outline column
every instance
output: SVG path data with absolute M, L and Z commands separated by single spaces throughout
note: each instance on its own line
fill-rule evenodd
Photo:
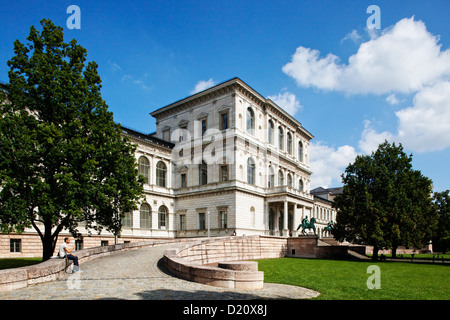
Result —
M 298 228 L 299 222 L 297 208 L 297 203 L 294 203 L 293 218 L 293 224 L 292 237 L 297 237 L 298 235 L 297 226 Z
M 283 235 L 284 237 L 288 237 L 289 236 L 288 223 L 288 202 L 286 201 L 284 201 L 284 205 L 283 216 L 284 214 L 283 223 Z

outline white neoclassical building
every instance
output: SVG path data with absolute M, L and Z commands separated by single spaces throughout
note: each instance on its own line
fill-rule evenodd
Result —
M 199 237 L 233 235 L 251 235 L 298 236 L 297 228 L 304 217 L 316 218 L 316 229 L 319 236 L 326 236 L 324 229 L 329 221 L 335 221 L 336 213 L 329 200 L 310 194 L 311 171 L 309 145 L 313 136 L 295 119 L 274 102 L 264 97 L 240 79 L 235 78 L 149 113 L 156 119 L 156 133 L 146 134 L 123 127 L 123 134 L 128 136 L 137 146 L 135 155 L 139 166 L 139 172 L 144 178 L 145 199 L 136 211 L 125 213 L 120 241 L 131 241 L 149 238 Z M 26 248 L 34 232 L 30 230 L 22 235 L 0 236 L 0 257 L 14 249 L 11 241 L 15 239 L 22 253 L 27 252 Z M 80 246 L 88 247 L 115 243 L 111 234 L 85 236 Z

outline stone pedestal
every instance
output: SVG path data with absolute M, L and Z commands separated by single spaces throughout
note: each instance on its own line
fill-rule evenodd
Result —
M 312 258 L 316 257 L 315 249 L 317 246 L 319 237 L 316 235 L 299 235 L 301 236 L 290 238 L 288 240 L 288 248 L 287 257 L 297 257 Z

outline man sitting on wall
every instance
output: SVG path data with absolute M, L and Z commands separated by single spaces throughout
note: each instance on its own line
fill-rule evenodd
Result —
M 73 261 L 74 263 L 74 272 L 82 272 L 79 268 L 78 257 L 75 256 L 71 254 L 70 253 L 75 250 L 75 248 L 71 249 L 68 248 L 68 244 L 70 244 L 70 239 L 67 237 L 64 238 L 64 243 L 60 246 L 58 255 L 59 255 L 60 258 L 64 258 L 67 254 L 67 257 L 68 259 Z

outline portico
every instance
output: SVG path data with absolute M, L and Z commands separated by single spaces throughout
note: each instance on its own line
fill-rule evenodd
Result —
M 298 233 L 297 228 L 305 216 L 309 215 L 313 208 L 313 203 L 312 199 L 303 199 L 287 193 L 283 195 L 276 195 L 267 197 L 265 202 L 267 218 L 266 218 L 268 230 L 268 234 L 272 235 L 288 237 L 297 237 Z

